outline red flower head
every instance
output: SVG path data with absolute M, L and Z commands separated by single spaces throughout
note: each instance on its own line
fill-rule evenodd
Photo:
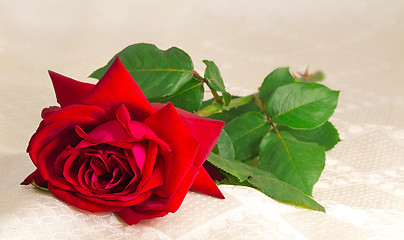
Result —
M 140 220 L 163 216 L 178 209 L 190 188 L 215 197 L 224 198 L 212 179 L 202 165 L 210 153 L 222 130 L 224 122 L 203 118 L 180 109 L 175 108 L 172 104 L 157 104 L 149 103 L 136 83 L 118 58 L 96 85 L 76 81 L 53 72 L 49 72 L 60 107 L 45 108 L 42 113 L 43 119 L 36 132 L 31 139 L 27 150 L 37 169 L 21 184 L 30 184 L 33 180 L 37 184 L 48 188 L 53 195 L 69 204 L 91 212 L 116 212 L 127 224 L 135 224 Z

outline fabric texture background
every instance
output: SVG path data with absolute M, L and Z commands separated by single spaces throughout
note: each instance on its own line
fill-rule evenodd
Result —
M 4 1 L 0 0 L 0 230 L 0 239 L 242 239 L 404 239 L 404 3 L 398 0 L 316 1 L 264 1 L 231 0 L 215 1 L 161 1 Z M 129 227 L 113 213 L 91 214 L 67 205 L 47 193 L 19 184 L 34 168 L 25 150 L 29 139 L 39 124 L 41 108 L 57 104 L 47 71 L 49 69 L 79 80 L 93 82 L 87 75 L 104 64 L 117 52 L 129 45 L 138 42 L 151 42 L 163 50 L 176 45 L 192 57 L 197 70 L 203 74 L 203 59 L 213 60 L 218 65 L 229 91 L 234 94 L 244 95 L 255 92 L 267 74 L 277 67 L 289 66 L 292 72 L 303 72 L 308 65 L 311 71 L 322 70 L 326 75 L 325 85 L 341 92 L 339 105 L 331 120 L 340 132 L 343 141 L 327 154 L 326 168 L 314 189 L 314 198 L 326 208 L 326 214 L 278 203 L 256 190 L 244 187 L 220 186 L 227 199 L 222 200 L 191 192 L 177 213 Z

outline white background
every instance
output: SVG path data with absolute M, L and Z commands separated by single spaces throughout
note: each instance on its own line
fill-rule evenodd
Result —
M 404 233 L 404 49 L 404 3 L 400 1 L 372 0 L 342 1 L 268 1 L 226 0 L 184 1 L 0 1 L 0 235 L 1 239 L 256 239 L 404 239 Z M 326 207 L 327 215 L 278 203 L 251 189 L 228 186 L 220 186 L 227 198 L 222 201 L 191 192 L 179 211 L 164 218 L 147 221 L 135 226 L 126 226 L 113 214 L 90 214 L 68 206 L 49 195 L 44 195 L 28 186 L 23 187 L 18 185 L 34 168 L 25 151 L 28 140 L 39 124 L 41 108 L 56 104 L 47 69 L 52 70 L 79 80 L 94 82 L 86 77 L 96 69 L 102 66 L 116 53 L 125 47 L 136 42 L 152 42 L 163 50 L 176 45 L 191 56 L 198 71 L 203 74 L 203 59 L 216 61 L 230 93 L 242 95 L 255 92 L 267 74 L 277 67 L 290 66 L 292 72 L 303 71 L 308 65 L 312 71 L 321 70 L 327 75 L 324 84 L 333 89 L 341 91 L 339 107 L 331 120 L 339 130 L 343 141 L 334 149 L 327 153 L 327 166 L 314 191 L 314 198 Z

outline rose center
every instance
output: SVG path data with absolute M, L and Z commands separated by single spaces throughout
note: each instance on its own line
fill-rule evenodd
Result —
M 90 187 L 95 190 L 103 190 L 113 189 L 118 186 L 126 186 L 136 175 L 130 167 L 127 158 L 124 153 L 124 150 L 117 148 L 109 146 L 100 146 L 99 149 L 89 149 L 83 154 L 86 162 L 87 168 L 85 175 L 83 176 L 85 180 L 86 185 Z
M 64 161 L 59 158 L 55 164 L 56 165 L 63 161 L 64 165 L 63 174 L 68 182 L 85 194 L 104 193 L 115 193 L 123 191 L 127 186 L 136 184 L 140 178 L 140 171 L 135 161 L 133 161 L 133 151 L 116 147 L 106 144 L 97 145 L 85 148 L 69 148 L 65 150 L 65 154 L 61 154 L 60 157 L 65 155 Z

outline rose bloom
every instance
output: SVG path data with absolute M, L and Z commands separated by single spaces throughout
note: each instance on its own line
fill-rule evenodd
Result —
M 187 193 L 191 189 L 219 198 L 225 198 L 202 165 L 210 153 L 222 130 L 224 122 L 204 118 L 174 107 L 171 103 L 164 104 L 149 103 L 136 83 L 118 58 L 96 85 L 76 81 L 53 72 L 49 72 L 60 107 L 45 108 L 42 112 L 42 121 L 31 139 L 27 150 L 37 169 L 22 182 L 22 184 L 34 183 L 40 186 L 47 187 L 54 196 L 71 205 L 92 212 L 116 212 L 127 224 L 135 224 L 141 220 L 164 216 L 169 212 L 175 212 L 180 206 Z

